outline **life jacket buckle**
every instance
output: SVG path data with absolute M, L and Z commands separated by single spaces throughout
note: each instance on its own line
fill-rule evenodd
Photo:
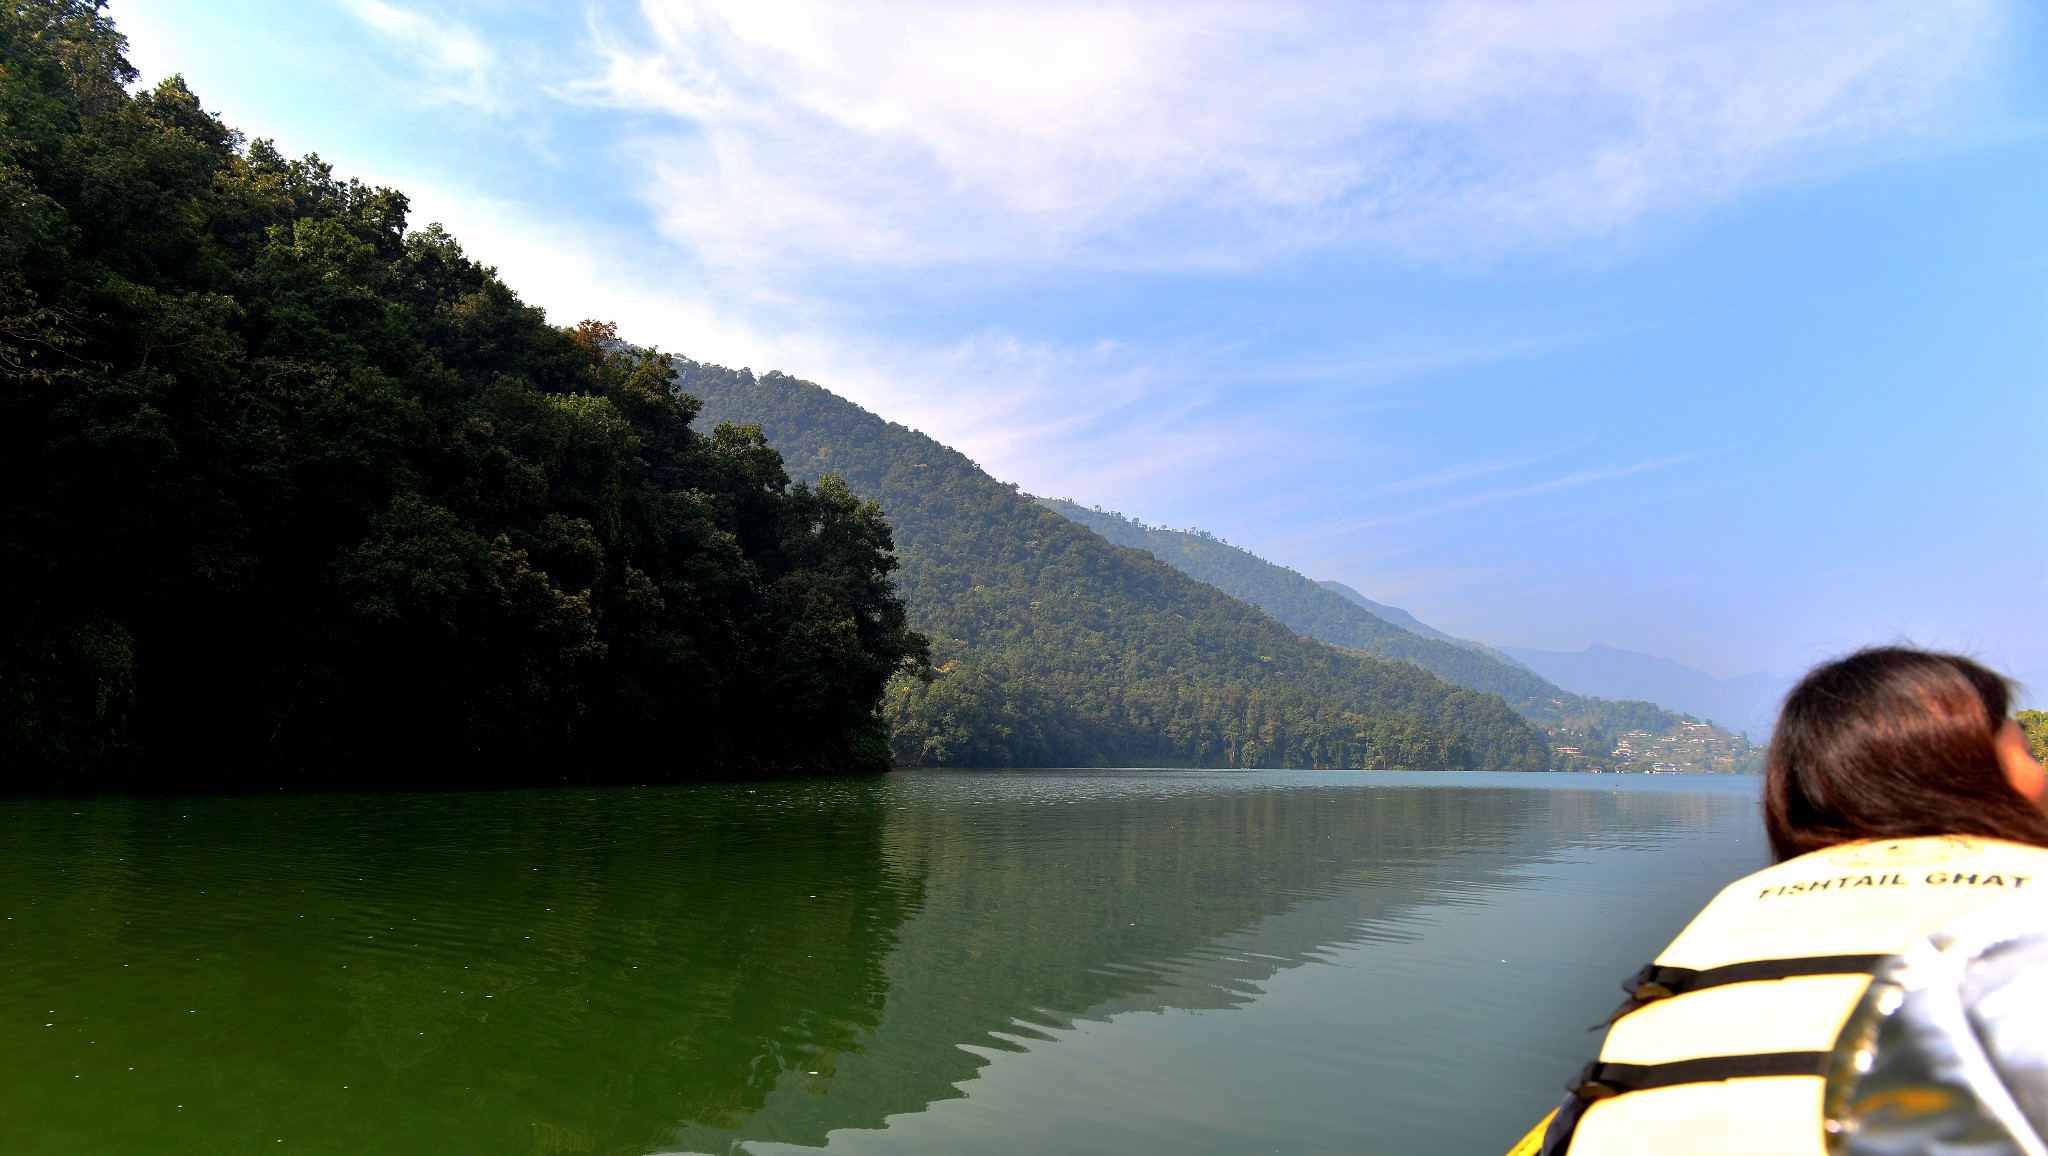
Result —
M 1645 1004 L 1683 993 L 1687 988 L 1688 982 L 1698 974 L 1692 970 L 1660 966 L 1654 960 L 1622 982 L 1621 986 L 1628 996 L 1606 1019 L 1589 1027 L 1588 1031 L 1602 1030 Z
M 1600 1079 L 1604 1065 L 1599 1059 L 1588 1063 L 1565 1084 L 1567 1092 L 1582 1101 L 1591 1102 L 1609 1098 L 1620 1094 L 1627 1089 Z
M 1664 966 L 1654 962 L 1645 965 L 1622 983 L 1621 987 L 1639 1003 L 1671 997 L 1688 989 L 1689 982 L 1697 978 L 1699 973 L 1691 969 Z

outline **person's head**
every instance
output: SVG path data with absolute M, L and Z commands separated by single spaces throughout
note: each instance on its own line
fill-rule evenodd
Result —
M 1898 647 L 1868 649 L 1813 669 L 1787 696 L 1768 750 L 1764 793 L 1766 827 L 1777 861 L 1852 840 L 1951 834 L 1991 837 L 2048 847 L 2048 814 L 2039 803 L 2048 783 L 2015 722 L 2008 717 L 2012 689 L 2004 678 L 1966 658 Z

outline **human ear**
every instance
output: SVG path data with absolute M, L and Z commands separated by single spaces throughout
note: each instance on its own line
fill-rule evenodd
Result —
M 2007 719 L 1993 740 L 1998 758 L 2007 780 L 2018 793 L 2030 801 L 2039 803 L 2048 791 L 2048 773 L 2032 755 L 2024 732 L 2016 721 Z

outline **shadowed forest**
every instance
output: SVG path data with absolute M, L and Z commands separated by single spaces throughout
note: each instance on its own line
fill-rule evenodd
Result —
M 121 38 L 93 4 L 45 1 L 0 9 L 0 361 L 7 383 L 0 407 L 0 757 L 7 785 L 278 786 L 332 778 L 363 786 L 607 778 L 652 781 L 719 771 L 881 768 L 889 757 L 875 702 L 891 674 L 921 664 L 925 643 L 905 627 L 886 522 L 834 480 L 791 487 L 776 454 L 752 430 L 692 428 L 696 402 L 674 391 L 669 357 L 620 343 L 604 324 L 556 328 L 437 227 L 409 228 L 404 194 L 337 178 L 316 156 L 293 161 L 223 125 L 176 77 L 137 95 Z

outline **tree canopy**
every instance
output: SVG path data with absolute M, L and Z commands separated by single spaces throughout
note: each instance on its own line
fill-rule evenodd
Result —
M 891 675 L 924 659 L 891 584 L 892 536 L 878 509 L 833 477 L 795 487 L 756 428 L 697 430 L 670 355 L 624 344 L 607 324 L 555 327 L 438 227 L 410 228 L 404 194 L 339 178 L 316 157 L 293 160 L 224 126 L 176 77 L 136 95 L 122 39 L 95 2 L 30 0 L 0 9 L 0 590 L 0 782 L 16 787 L 92 781 L 187 786 L 673 779 L 727 770 L 881 767 L 889 758 L 877 703 Z
M 2029 742 L 2031 752 L 2036 759 L 2048 761 L 2048 711 L 2036 710 L 2019 711 L 2017 717 Z

